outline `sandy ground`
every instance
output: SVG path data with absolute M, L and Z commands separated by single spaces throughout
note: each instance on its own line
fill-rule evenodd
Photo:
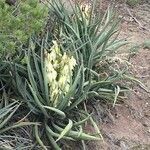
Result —
M 150 93 L 137 84 L 132 87 L 132 91 L 126 94 L 127 98 L 123 103 L 118 105 L 114 108 L 107 106 L 107 110 L 105 110 L 105 116 L 102 110 L 102 106 L 97 106 L 97 109 L 99 112 L 102 111 L 102 113 L 97 114 L 96 118 L 100 118 L 99 125 L 101 129 L 102 133 L 104 137 L 104 142 L 96 142 L 89 143 L 89 147 L 86 149 L 101 150 L 150 150 Z M 128 47 L 124 47 L 126 51 L 130 46 L 142 44 L 144 42 L 149 39 L 150 41 L 150 4 L 143 3 L 133 8 L 121 3 L 117 2 L 115 5 L 117 10 L 121 17 L 124 16 L 121 25 L 121 32 L 120 37 L 127 38 L 131 42 Z M 130 58 L 131 68 L 131 73 L 146 85 L 148 90 L 150 90 L 150 49 L 142 47 L 134 51 L 136 53 Z M 103 7 L 108 7 L 106 6 L 111 3 L 108 0 L 103 2 Z

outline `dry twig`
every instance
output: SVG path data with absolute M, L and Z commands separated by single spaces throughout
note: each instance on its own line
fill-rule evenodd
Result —
M 134 20 L 137 24 L 138 23 L 140 29 L 146 30 L 150 32 L 150 30 L 145 27 L 141 24 L 142 23 L 138 21 L 136 17 L 134 17 L 130 10 L 126 7 L 126 9 L 129 14 Z

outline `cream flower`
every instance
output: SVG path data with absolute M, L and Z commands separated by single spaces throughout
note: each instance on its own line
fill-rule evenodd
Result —
M 81 5 L 80 8 L 82 12 L 83 18 L 87 19 L 85 20 L 88 21 L 89 20 L 90 14 L 90 6 L 88 5 Z
M 53 45 L 50 50 L 50 53 L 46 52 L 45 55 L 45 63 L 46 73 L 48 81 L 48 82 L 50 89 L 50 94 L 51 100 L 54 105 L 54 107 L 56 107 L 58 102 L 59 95 L 63 94 L 64 95 L 68 92 L 70 87 L 72 75 L 73 74 L 73 70 L 76 64 L 76 61 L 73 56 L 71 57 L 68 56 L 67 53 L 61 54 L 61 51 L 57 42 L 55 41 L 53 41 Z

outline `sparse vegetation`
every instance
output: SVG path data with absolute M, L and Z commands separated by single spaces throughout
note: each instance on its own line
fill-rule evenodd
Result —
M 26 2 L 21 2 L 14 6 L 8 6 L 1 1 L 1 11 L 5 12 L 2 16 L 2 22 L 0 23 L 2 36 L 5 40 L 1 39 L 2 43 L 0 51 L 3 56 L 0 62 L 0 90 L 1 94 L 0 105 L 0 141 L 2 137 L 2 148 L 15 149 L 20 148 L 18 143 L 22 143 L 22 147 L 26 149 L 37 146 L 37 149 L 47 150 L 52 149 L 60 150 L 65 140 L 70 141 L 101 140 L 102 136 L 92 116 L 92 111 L 88 109 L 89 103 L 92 108 L 92 102 L 98 100 L 109 101 L 114 107 L 118 99 L 123 98 L 123 93 L 128 89 L 123 85 L 123 80 L 129 79 L 126 74 L 127 63 L 122 68 L 118 67 L 115 56 L 119 48 L 127 43 L 126 41 L 117 39 L 118 26 L 120 21 L 112 8 L 108 9 L 105 15 L 99 17 L 99 13 L 95 13 L 96 0 L 91 7 L 87 5 L 81 7 L 78 3 L 72 7 L 72 12 L 65 7 L 61 1 L 53 1 L 44 5 L 35 0 L 31 0 Z M 30 132 L 26 135 L 30 135 L 30 140 L 21 141 L 22 135 L 16 129 L 22 129 L 29 126 Z M 85 122 L 89 124 L 95 129 L 95 133 L 88 133 L 84 129 Z M 6 57 L 10 50 L 16 51 L 20 51 L 21 55 L 17 53 L 8 59 Z M 18 137 L 18 141 L 6 142 L 10 136 L 11 131 L 11 140 Z M 43 31 L 43 36 L 38 36 L 39 31 Z M 7 34 L 11 35 L 15 38 L 6 37 Z M 48 24 L 46 28 L 42 28 L 44 24 Z M 22 50 L 22 44 L 24 47 Z

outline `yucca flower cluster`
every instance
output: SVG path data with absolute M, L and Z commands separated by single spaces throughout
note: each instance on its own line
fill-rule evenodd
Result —
M 76 64 L 76 60 L 72 57 L 74 56 L 69 57 L 66 53 L 62 54 L 59 46 L 57 42 L 55 41 L 53 41 L 53 45 L 50 50 L 50 54 L 49 52 L 45 52 L 45 65 L 47 78 L 50 90 L 50 98 L 55 108 L 57 105 L 58 99 L 61 94 L 65 95 L 69 90 L 72 76 L 73 74 L 73 70 Z
M 80 8 L 81 9 L 83 18 L 86 20 L 87 23 L 90 17 L 90 10 L 91 10 L 90 6 L 86 4 L 87 5 L 81 5 Z

